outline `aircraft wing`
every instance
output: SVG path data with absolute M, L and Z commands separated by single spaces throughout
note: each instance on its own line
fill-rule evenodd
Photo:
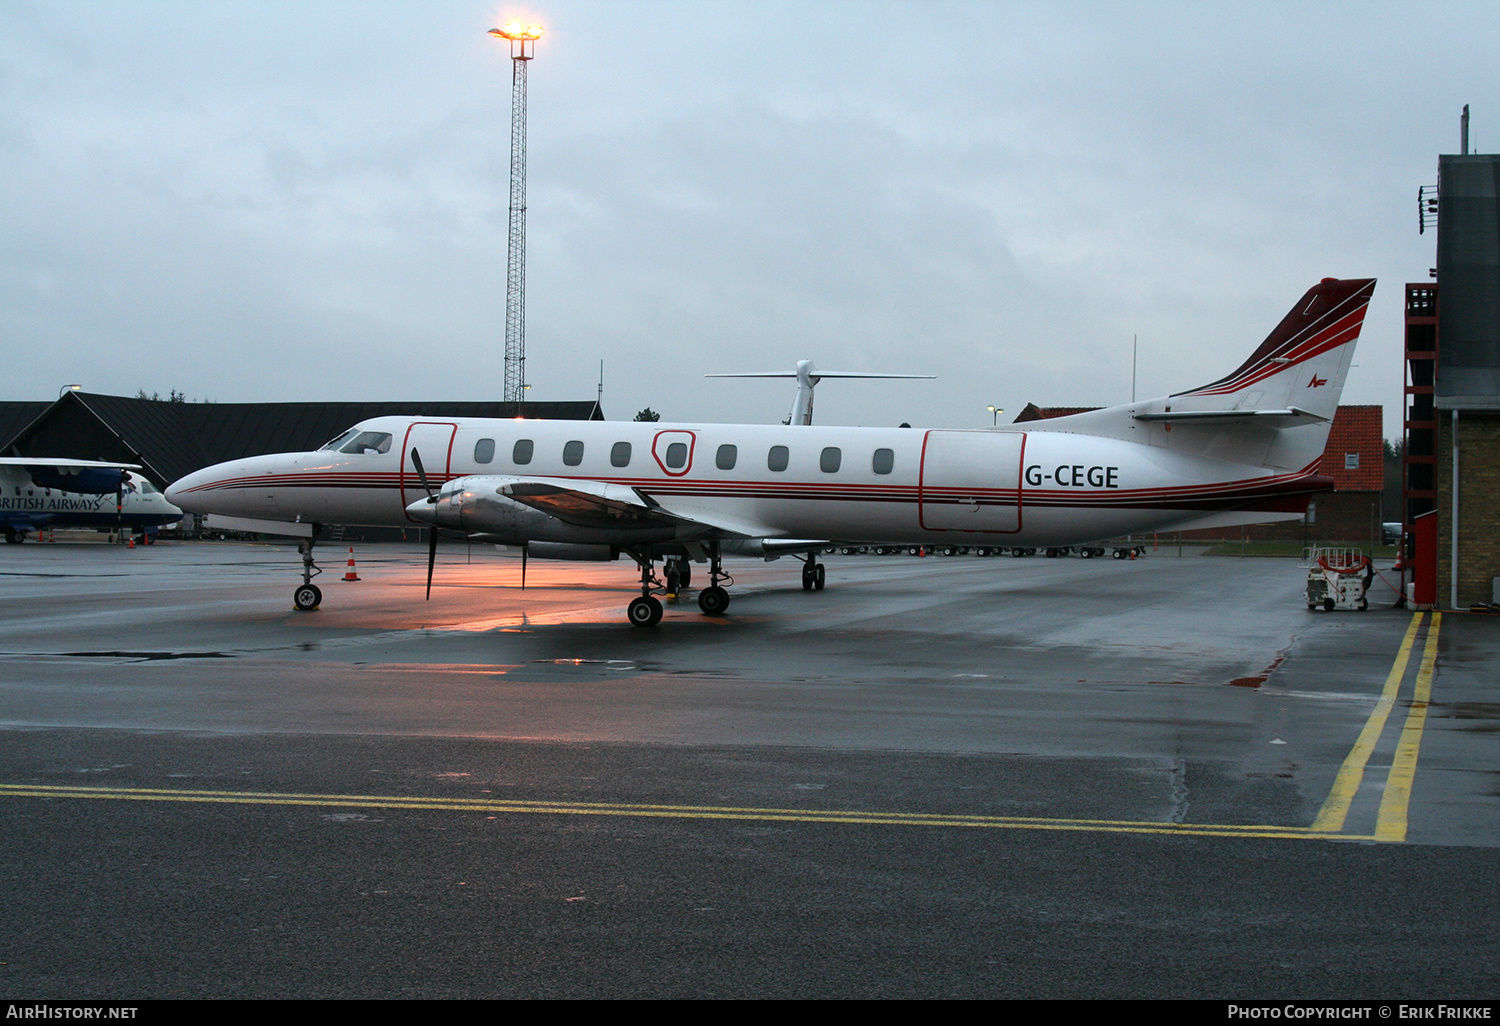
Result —
M 576 525 L 599 528 L 657 525 L 700 529 L 703 534 L 743 538 L 774 536 L 780 532 L 758 524 L 697 509 L 672 510 L 638 488 L 589 480 L 542 478 L 514 478 L 497 489 L 501 495 Z
M 118 462 L 107 462 L 60 458 L 33 458 L 0 456 L 0 466 L 11 466 L 32 468 L 83 469 L 112 469 L 141 470 L 141 465 Z
M 59 458 L 0 457 L 0 470 L 11 468 L 24 473 L 39 487 L 56 489 L 81 494 L 105 494 L 117 492 L 125 483 L 127 471 L 141 469 L 140 465 L 132 464 Z

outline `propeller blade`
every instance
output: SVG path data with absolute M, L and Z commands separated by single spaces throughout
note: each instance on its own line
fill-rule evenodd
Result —
M 526 574 L 529 546 L 522 545 L 522 552 L 521 585 L 521 590 L 525 590 L 526 584 Z
M 426 598 L 429 602 L 433 577 L 438 534 L 436 525 L 429 527 L 429 553 L 427 576 Z
M 418 450 L 414 447 L 411 451 L 412 462 L 423 488 L 427 495 L 427 502 L 436 503 L 437 497 L 428 481 L 420 455 Z

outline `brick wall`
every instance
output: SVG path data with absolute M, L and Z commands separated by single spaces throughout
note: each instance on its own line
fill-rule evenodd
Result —
M 1492 600 L 1492 579 L 1500 576 L 1500 413 L 1460 412 L 1458 424 L 1460 451 L 1458 608 Z M 1450 413 L 1439 411 L 1436 473 L 1438 530 L 1438 605 L 1446 607 L 1451 601 L 1451 559 L 1452 463 L 1453 425 Z

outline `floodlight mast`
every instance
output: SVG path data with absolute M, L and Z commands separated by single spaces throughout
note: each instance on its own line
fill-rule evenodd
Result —
M 510 189 L 504 367 L 504 402 L 523 403 L 525 384 L 525 226 L 526 202 L 526 63 L 534 57 L 534 43 L 543 33 L 542 26 L 511 23 L 503 27 L 490 30 L 489 34 L 509 41 L 513 64 Z

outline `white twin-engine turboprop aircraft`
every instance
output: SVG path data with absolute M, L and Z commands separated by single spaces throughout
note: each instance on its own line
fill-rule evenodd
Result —
M 1331 486 L 1318 467 L 1375 281 L 1326 279 L 1312 288 L 1240 368 L 1208 385 L 1171 396 L 1041 422 L 973 430 L 381 417 L 360 423 L 315 452 L 251 457 L 207 468 L 175 482 L 166 495 L 185 510 L 259 521 L 248 528 L 303 536 L 303 583 L 294 593 L 297 609 L 317 607 L 311 549 L 321 524 L 434 525 L 555 559 L 611 560 L 626 552 L 640 567 L 641 595 L 628 605 L 630 623 L 646 627 L 660 621 L 663 606 L 652 594 L 655 560 L 667 559 L 673 577 L 683 573 L 688 559 L 709 563 L 709 584 L 697 598 L 704 614 L 720 615 L 730 604 L 720 559 L 729 554 L 802 558 L 804 588 L 822 589 L 825 571 L 816 556 L 835 545 L 875 543 L 1065 546 L 1145 531 L 1295 519 L 1305 511 L 1308 494 Z

